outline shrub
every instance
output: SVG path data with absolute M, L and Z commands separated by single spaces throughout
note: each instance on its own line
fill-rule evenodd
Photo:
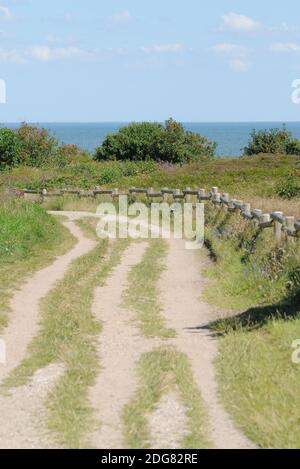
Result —
M 99 183 L 104 185 L 107 184 L 114 183 L 120 180 L 122 175 L 121 170 L 121 169 L 115 166 L 111 166 L 113 167 L 104 167 L 100 172 L 99 179 Z
M 16 134 L 20 142 L 21 154 L 21 162 L 26 165 L 37 167 L 41 166 L 57 155 L 58 143 L 56 139 L 50 135 L 47 129 L 34 127 L 24 123 L 17 129 Z
M 292 134 L 284 129 L 270 129 L 268 130 L 262 130 L 258 131 L 254 130 L 252 131 L 250 140 L 248 144 L 244 149 L 244 154 L 248 156 L 257 155 L 262 153 L 269 154 L 279 154 L 300 155 L 300 141 L 292 138 Z
M 155 159 L 158 152 L 158 144 L 162 136 L 163 128 L 160 124 L 152 123 L 134 123 L 120 129 L 117 134 L 111 134 L 107 136 L 102 145 L 102 146 L 96 149 L 95 158 L 98 160 L 140 160 Z
M 296 176 L 290 175 L 284 179 L 280 182 L 276 188 L 276 192 L 279 196 L 287 199 L 291 199 L 295 197 L 300 196 L 300 178 Z
M 300 155 L 300 141 L 295 139 L 291 139 L 288 143 L 286 147 L 286 153 L 290 155 Z
M 181 163 L 203 158 L 213 157 L 216 149 L 216 144 L 197 134 L 185 131 L 184 126 L 170 118 L 164 125 L 157 123 L 134 123 L 122 128 L 115 134 L 108 135 L 101 146 L 96 149 L 95 156 L 95 160 L 125 160 L 140 161 L 153 160 L 162 162 Z
M 20 159 L 20 143 L 18 138 L 14 131 L 10 129 L 5 128 L 1 128 L 0 131 L 0 169 L 2 168 L 15 166 L 19 163 Z

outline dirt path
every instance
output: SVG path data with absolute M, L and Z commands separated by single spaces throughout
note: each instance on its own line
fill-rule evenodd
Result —
M 131 268 L 142 260 L 147 244 L 143 243 L 134 243 L 129 246 L 123 256 L 121 262 L 115 269 L 113 273 L 104 286 L 97 289 L 95 295 L 93 311 L 98 320 L 103 321 L 103 329 L 99 339 L 98 350 L 102 368 L 95 385 L 91 390 L 90 395 L 91 403 L 95 411 L 100 428 L 91 435 L 91 443 L 99 449 L 111 448 L 116 449 L 123 447 L 122 423 L 121 418 L 122 410 L 136 390 L 138 383 L 135 375 L 137 362 L 142 353 L 146 352 L 155 345 L 155 341 L 148 341 L 139 335 L 138 329 L 131 323 L 132 318 L 129 312 L 121 307 L 123 293 L 127 286 L 127 277 Z
M 168 325 L 177 331 L 177 337 L 173 342 L 175 346 L 189 357 L 195 378 L 207 407 L 210 419 L 211 435 L 216 448 L 224 449 L 235 448 L 256 448 L 243 434 L 234 427 L 233 423 L 219 402 L 213 362 L 217 352 L 217 341 L 204 326 L 218 317 L 216 310 L 199 299 L 206 282 L 201 277 L 201 259 L 198 251 L 186 250 L 183 241 L 170 240 L 166 269 L 162 277 L 161 286 L 163 293 L 164 314 Z
M 0 449 L 54 449 L 55 446 L 45 424 L 47 417 L 44 403 L 49 393 L 54 387 L 57 381 L 63 375 L 63 367 L 57 364 L 53 364 L 36 372 L 28 384 L 11 390 L 9 396 L 0 395 L 0 409 L 1 413 L 0 438 Z
M 10 323 L 0 338 L 4 341 L 6 348 L 6 364 L 0 364 L 0 383 L 8 376 L 9 372 L 19 365 L 26 356 L 28 346 L 38 331 L 39 325 L 39 301 L 46 296 L 59 280 L 63 278 L 72 261 L 87 253 L 95 246 L 95 242 L 85 237 L 77 226 L 71 221 L 67 221 L 63 224 L 68 228 L 73 236 L 78 240 L 74 248 L 64 255 L 56 259 L 54 263 L 33 275 L 15 294 L 10 305 L 12 310 Z M 11 395 L 0 397 L 0 448 L 6 448 L 41 447 L 42 424 L 37 415 L 42 407 L 43 400 L 62 371 L 58 365 L 52 365 L 36 373 L 28 385 L 22 387 L 12 391 Z M 45 440 L 42 446 L 48 446 Z
M 41 299 L 47 295 L 57 282 L 63 278 L 72 261 L 85 254 L 93 248 L 95 243 L 84 236 L 79 228 L 71 221 L 66 221 L 64 224 L 78 241 L 75 247 L 66 254 L 57 258 L 53 264 L 34 274 L 15 294 L 11 301 L 10 306 L 12 311 L 10 323 L 0 338 L 3 340 L 6 346 L 6 364 L 0 366 L 0 382 L 21 362 L 26 355 L 27 348 L 32 339 L 36 334 L 38 330 L 39 303 Z
M 179 449 L 184 438 L 188 433 L 188 421 L 186 413 L 187 411 L 180 398 L 176 392 L 172 391 L 163 395 L 155 410 L 148 418 L 148 426 L 152 438 L 151 449 Z
M 132 267 L 141 262 L 148 243 L 132 243 L 124 253 L 120 263 L 114 270 L 105 285 L 96 289 L 92 313 L 103 323 L 103 330 L 99 336 L 98 349 L 101 371 L 94 386 L 90 391 L 90 399 L 100 426 L 90 436 L 91 444 L 98 448 L 123 448 L 122 410 L 140 385 L 136 374 L 138 361 L 142 354 L 164 344 L 173 345 L 188 356 L 192 366 L 195 380 L 200 390 L 209 414 L 211 435 L 216 448 L 256 448 L 235 426 L 219 402 L 213 362 L 217 352 L 217 341 L 204 326 L 218 317 L 217 311 L 199 299 L 205 285 L 201 274 L 201 259 L 198 251 L 186 251 L 184 241 L 170 240 L 166 268 L 160 281 L 161 299 L 167 326 L 176 330 L 177 338 L 168 340 L 148 339 L 142 336 L 132 320 L 135 316 L 121 307 L 123 293 L 127 287 L 127 278 Z M 99 216 L 88 212 L 58 212 L 69 219 L 64 224 L 78 240 L 76 246 L 68 253 L 60 257 L 50 266 L 38 272 L 16 292 L 11 302 L 12 313 L 11 322 L 0 339 L 4 340 L 6 345 L 7 363 L 0 366 L 0 384 L 26 356 L 27 347 L 39 329 L 39 303 L 64 276 L 72 261 L 88 252 L 95 246 L 95 242 L 85 237 L 73 221 L 84 217 Z M 10 396 L 0 396 L 0 448 L 28 448 L 49 447 L 49 439 L 43 424 L 43 404 L 49 391 L 63 371 L 59 365 L 54 364 L 36 373 L 28 385 L 13 390 Z M 154 448 L 177 448 L 188 430 L 185 409 L 178 395 L 170 393 L 163 396 L 156 409 L 149 417 L 148 422 Z

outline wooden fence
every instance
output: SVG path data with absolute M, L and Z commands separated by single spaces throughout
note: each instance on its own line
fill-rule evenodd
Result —
M 121 195 L 128 195 L 135 196 L 144 195 L 151 202 L 158 199 L 165 202 L 169 202 L 171 197 L 175 202 L 184 201 L 190 203 L 194 201 L 204 202 L 209 201 L 216 205 L 226 207 L 228 211 L 239 213 L 245 219 L 251 221 L 262 229 L 273 228 L 275 240 L 279 243 L 284 233 L 291 239 L 300 237 L 300 220 L 296 220 L 294 216 L 287 216 L 278 210 L 271 213 L 263 213 L 262 210 L 255 208 L 252 209 L 250 204 L 241 200 L 231 199 L 228 193 L 220 193 L 217 187 L 213 187 L 208 193 L 205 189 L 192 189 L 188 187 L 185 190 L 164 188 L 157 192 L 152 188 L 138 188 L 134 187 L 130 188 L 128 192 L 123 192 L 116 188 L 110 190 L 97 187 L 93 190 L 86 191 L 82 190 L 66 189 L 51 191 L 43 190 L 39 191 L 31 190 L 15 191 L 25 198 L 40 198 L 43 200 L 49 197 L 62 197 L 65 195 L 75 195 L 81 198 L 95 198 L 102 195 L 110 196 L 113 200 Z

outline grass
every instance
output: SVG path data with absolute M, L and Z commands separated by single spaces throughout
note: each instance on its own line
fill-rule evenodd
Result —
M 86 236 L 91 239 L 95 241 L 99 241 L 99 238 L 96 231 L 97 225 L 99 223 L 99 219 L 97 219 L 93 217 L 85 217 L 80 219 L 76 222 L 77 224 L 85 235 Z
M 292 364 L 292 344 L 294 340 L 300 338 L 300 313 L 294 320 L 280 319 L 271 319 L 262 327 L 251 331 L 243 328 L 229 332 L 221 341 L 217 367 L 222 398 L 228 411 L 232 414 L 240 428 L 254 441 L 263 448 L 299 448 L 300 442 L 299 419 L 300 421 L 299 365 Z
M 138 368 L 140 379 L 140 387 L 131 401 L 124 410 L 123 415 L 125 427 L 125 437 L 126 447 L 133 449 L 138 448 L 146 449 L 151 447 L 151 437 L 147 425 L 147 418 L 151 412 L 155 411 L 156 407 L 164 393 L 173 390 L 178 393 L 186 409 L 188 422 L 188 434 L 181 442 L 181 447 L 186 449 L 193 448 L 204 448 L 211 447 L 207 434 L 207 418 L 199 390 L 193 380 L 193 375 L 187 357 L 172 347 L 161 347 L 143 355 L 139 363 Z
M 124 294 L 124 300 L 123 304 L 125 308 L 129 309 L 135 313 L 135 321 L 139 327 L 144 336 L 149 338 L 158 337 L 165 339 L 175 337 L 175 331 L 166 327 L 163 317 L 161 313 L 162 308 L 158 300 L 160 294 L 159 285 L 159 278 L 164 269 L 164 265 L 163 261 L 167 252 L 167 246 L 166 241 L 159 239 L 150 240 L 149 245 L 142 261 L 131 269 L 128 279 L 129 285 Z
M 0 201 L 0 320 L 0 330 L 8 324 L 9 316 L 9 301 L 13 294 L 13 292 L 22 282 L 36 271 L 48 265 L 55 260 L 56 257 L 63 254 L 74 245 L 75 240 L 66 228 L 61 225 L 58 220 L 50 216 L 38 205 L 18 200 L 13 201 Z
M 101 201 L 98 199 L 91 198 L 89 197 L 85 198 L 81 198 L 77 196 L 69 195 L 65 195 L 61 197 L 49 197 L 43 202 L 43 206 L 46 210 L 61 211 L 81 211 L 96 212 L 97 207 Z
M 253 222 L 244 220 L 239 214 L 231 214 L 225 208 L 212 207 L 210 203 L 206 209 L 206 244 L 209 248 L 213 258 L 217 260 L 207 272 L 208 276 L 213 280 L 212 284 L 205 294 L 207 300 L 227 309 L 241 310 L 254 306 L 275 303 L 296 288 L 298 284 L 298 275 L 300 259 L 298 244 L 283 238 L 281 245 L 277 246 L 274 240 L 273 229 L 261 230 L 255 226 Z
M 51 431 L 55 432 L 59 443 L 69 448 L 81 448 L 86 446 L 85 435 L 90 433 L 94 423 L 91 409 L 88 403 L 88 388 L 93 384 L 99 368 L 99 362 L 94 341 L 101 330 L 101 325 L 94 317 L 91 311 L 94 288 L 103 283 L 115 265 L 119 262 L 121 255 L 127 244 L 126 240 L 118 241 L 114 243 L 113 249 L 109 249 L 108 240 L 101 240 L 93 251 L 74 262 L 65 277 L 41 303 L 41 331 L 31 344 L 29 357 L 11 374 L 5 384 L 7 388 L 25 384 L 35 371 L 54 362 L 62 363 L 65 368 L 65 372 L 48 399 L 47 406 L 49 414 L 48 424 Z
M 152 162 L 126 162 L 122 163 L 118 162 L 102 163 L 87 160 L 83 162 L 75 161 L 63 168 L 39 168 L 20 167 L 0 173 L 0 189 L 11 187 L 39 189 L 43 188 L 52 189 L 76 187 L 84 189 L 90 189 L 98 185 L 104 187 L 118 187 L 126 190 L 129 186 L 152 187 L 156 189 L 167 186 L 174 188 L 187 186 L 208 188 L 218 185 L 222 191 L 231 193 L 233 196 L 246 197 L 256 196 L 263 197 L 275 196 L 277 186 L 286 175 L 297 172 L 297 162 L 300 157 L 265 155 L 253 157 L 233 158 L 216 158 L 179 166 L 161 166 Z
M 280 246 L 275 246 L 272 230 L 259 231 L 239 216 L 227 213 L 224 209 L 210 208 L 207 218 L 207 242 L 215 261 L 208 275 L 213 279 L 205 295 L 210 301 L 237 312 L 229 317 L 211 324 L 210 328 L 221 335 L 218 358 L 216 364 L 222 399 L 225 406 L 234 418 L 238 426 L 254 441 L 260 446 L 266 448 L 299 448 L 300 441 L 299 421 L 300 417 L 299 378 L 299 366 L 292 363 L 292 342 L 300 337 L 300 267 L 299 242 L 283 241 Z

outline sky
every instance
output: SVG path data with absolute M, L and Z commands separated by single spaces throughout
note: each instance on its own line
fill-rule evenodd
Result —
M 300 121 L 300 105 L 292 102 L 292 82 L 300 77 L 300 4 L 298 0 L 286 0 L 282 2 L 254 0 L 211 0 L 207 2 L 195 0 L 0 0 L 0 77 L 3 97 L 3 82 L 6 87 L 6 104 L 0 104 L 0 122 L 93 122 L 157 120 L 162 121 L 170 117 L 186 122 L 285 121 Z

